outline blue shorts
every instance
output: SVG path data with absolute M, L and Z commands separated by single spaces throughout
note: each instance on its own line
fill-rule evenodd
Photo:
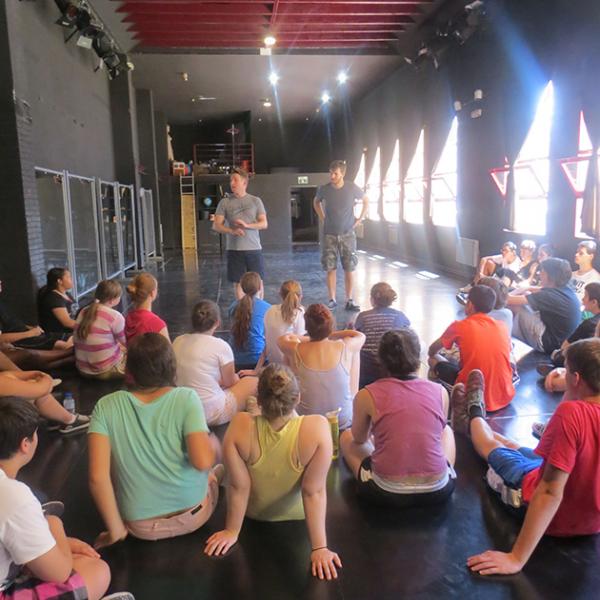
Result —
M 264 279 L 264 262 L 262 250 L 251 250 L 243 251 L 227 250 L 227 277 L 229 282 L 238 283 L 244 274 L 249 271 L 256 272 L 260 275 L 261 279 Z
M 488 456 L 487 462 L 498 475 L 502 478 L 506 485 L 515 489 L 519 489 L 525 475 L 542 465 L 543 459 L 535 454 L 531 448 L 522 447 L 517 450 L 509 448 L 503 447 L 492 450 Z

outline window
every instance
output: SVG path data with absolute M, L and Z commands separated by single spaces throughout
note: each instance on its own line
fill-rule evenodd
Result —
M 401 191 L 400 178 L 400 148 L 399 141 L 397 138 L 394 148 L 393 155 L 382 185 L 383 191 L 383 216 L 385 220 L 391 223 L 399 223 L 400 211 L 400 195 Z
M 365 189 L 366 151 L 363 151 L 361 159 L 357 173 L 355 177 L 354 182 L 357 186 L 363 190 Z M 355 216 L 357 218 L 359 217 L 362 211 L 363 204 L 362 199 L 356 202 L 354 210 Z
M 419 224 L 423 224 L 423 207 L 424 185 L 424 130 L 421 130 L 415 153 L 412 159 L 405 178 L 404 183 L 403 212 L 404 221 L 410 223 Z
M 366 186 L 366 192 L 369 202 L 369 206 L 367 216 L 368 220 L 376 221 L 380 221 L 379 208 L 379 201 L 381 193 L 381 181 L 380 158 L 380 147 L 377 147 L 374 160 Z
M 458 122 L 456 116 L 453 121 L 438 163 L 431 177 L 431 212 L 433 224 L 439 226 L 455 227 L 456 223 L 457 172 Z
M 583 204 L 583 197 L 591 158 L 593 151 L 592 143 L 589 134 L 584 117 L 583 112 L 580 112 L 579 140 L 577 156 L 559 161 L 563 170 L 571 186 L 575 195 L 575 237 L 581 238 L 585 238 L 589 237 L 581 230 L 582 225 L 581 221 Z
M 522 233 L 542 235 L 546 234 L 546 220 L 550 167 L 549 155 L 551 130 L 554 104 L 553 85 L 549 82 L 543 92 L 536 111 L 535 117 L 522 147 L 513 166 L 515 191 L 514 206 L 514 220 L 513 227 L 515 231 Z

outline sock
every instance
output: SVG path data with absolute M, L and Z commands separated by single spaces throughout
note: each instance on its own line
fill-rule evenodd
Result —
M 480 404 L 472 404 L 469 408 L 469 418 L 472 419 L 478 417 L 484 418 L 484 416 L 482 408 Z

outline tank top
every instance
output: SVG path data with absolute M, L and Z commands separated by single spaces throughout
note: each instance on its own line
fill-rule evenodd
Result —
M 383 378 L 366 387 L 373 399 L 378 418 L 372 425 L 375 449 L 372 455 L 371 461 L 373 472 L 385 478 L 395 478 L 412 475 L 423 476 L 441 474 L 447 472 L 447 462 L 442 449 L 441 436 L 446 424 L 442 401 L 442 387 L 438 384 L 422 379 L 401 380 L 394 378 Z
M 339 340 L 343 347 L 338 364 L 329 370 L 318 370 L 307 367 L 303 362 L 297 347 L 295 354 L 295 361 L 298 379 L 300 384 L 301 396 L 297 410 L 298 414 L 319 414 L 324 415 L 329 412 L 340 408 L 339 419 L 339 429 L 346 429 L 352 425 L 352 397 L 350 391 L 350 374 L 343 364 L 347 350 L 343 341 Z
M 265 521 L 301 520 L 305 518 L 301 492 L 301 478 L 305 468 L 300 464 L 297 447 L 299 430 L 304 417 L 294 417 L 287 422 L 281 430 L 275 431 L 264 417 L 258 415 L 255 419 L 260 450 L 260 458 L 253 464 L 247 464 L 251 480 L 251 486 L 246 515 L 254 519 Z

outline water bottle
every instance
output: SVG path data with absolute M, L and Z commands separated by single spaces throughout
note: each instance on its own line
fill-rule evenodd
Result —
M 75 404 L 75 400 L 71 392 L 65 392 L 63 399 L 63 406 L 70 414 L 75 414 L 76 410 Z

